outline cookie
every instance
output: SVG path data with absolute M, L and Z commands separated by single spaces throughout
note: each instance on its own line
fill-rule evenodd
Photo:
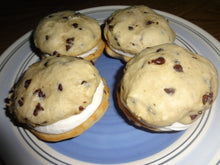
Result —
M 115 11 L 106 21 L 104 31 L 104 36 L 107 42 L 105 50 L 110 56 L 123 59 L 125 62 L 132 58 L 141 51 L 147 47 L 150 47 L 162 44 L 169 43 L 173 43 L 175 39 L 175 32 L 171 29 L 169 25 L 169 21 L 165 18 L 146 6 L 141 5 L 139 6 L 133 6 Z
M 202 56 L 191 52 L 185 48 L 172 44 L 165 44 L 145 49 L 139 54 L 129 61 L 124 69 L 124 74 L 117 92 L 119 105 L 126 115 L 138 125 L 150 128 L 150 129 L 163 131 L 182 130 L 186 129 L 204 113 L 212 104 L 217 96 L 218 86 L 218 75 L 215 67 L 209 60 Z
M 51 14 L 42 19 L 37 26 L 34 32 L 34 40 L 35 46 L 41 50 L 44 53 L 51 55 L 65 55 L 77 57 L 81 57 L 86 59 L 96 61 L 101 55 L 105 46 L 105 44 L 101 37 L 101 28 L 96 20 L 88 16 L 72 11 L 62 11 L 55 13 Z
M 30 66 L 21 77 L 15 86 L 10 97 L 9 111 L 14 116 L 18 123 L 22 123 L 36 135 L 43 140 L 52 141 L 57 141 L 75 137 L 82 133 L 90 127 L 102 117 L 107 109 L 108 106 L 109 90 L 104 79 L 100 77 L 99 72 L 92 63 L 83 59 L 67 56 L 50 56 Z

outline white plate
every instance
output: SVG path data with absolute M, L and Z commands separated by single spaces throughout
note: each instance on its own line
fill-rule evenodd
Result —
M 72 164 L 158 164 L 162 163 L 173 164 L 177 163 L 180 164 L 216 164 L 220 163 L 220 99 L 219 94 L 213 105 L 192 127 L 185 131 L 173 133 L 152 133 L 135 127 L 128 122 L 118 107 L 115 95 L 115 87 L 122 75 L 123 64 L 119 60 L 110 58 L 103 54 L 101 58 L 95 64 L 101 74 L 106 80 L 111 92 L 110 101 L 110 105 L 104 117 L 91 128 L 80 136 L 72 139 L 56 143 L 47 143 L 39 140 L 28 131 L 22 128 L 15 127 L 7 116 L 4 110 L 6 106 L 4 100 L 6 98 L 11 87 L 18 79 L 22 72 L 31 64 L 39 60 L 35 53 L 32 51 L 29 39 L 31 32 L 28 32 L 8 48 L 0 57 L 0 85 L 1 89 L 0 96 L 0 103 L 1 107 L 0 114 L 0 128 L 1 132 L 0 139 L 0 157 L 3 162 L 10 164 Z M 219 42 L 206 32 L 193 24 L 185 20 L 164 12 L 156 11 L 169 19 L 171 26 L 177 35 L 175 43 L 191 50 L 208 58 L 217 68 L 219 74 L 220 72 L 219 66 L 220 64 L 220 46 Z M 95 18 L 102 24 L 107 17 L 115 10 L 126 7 L 124 6 L 106 6 L 81 10 L 80 12 Z

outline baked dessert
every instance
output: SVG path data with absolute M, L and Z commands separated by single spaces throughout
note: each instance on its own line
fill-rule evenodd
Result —
M 107 43 L 105 49 L 108 54 L 113 57 L 122 59 L 125 61 L 127 61 L 133 57 L 145 48 L 167 43 L 173 43 L 175 39 L 175 32 L 170 28 L 169 21 L 164 17 L 158 14 L 154 11 L 148 7 L 143 5 L 138 6 L 133 6 L 115 11 L 106 21 L 104 31 L 104 36 Z
M 177 131 L 186 129 L 204 113 L 212 104 L 217 96 L 218 86 L 218 75 L 215 67 L 209 60 L 182 47 L 172 44 L 165 44 L 157 46 L 151 48 L 147 48 L 129 61 L 124 69 L 124 74 L 117 92 L 117 96 L 119 105 L 127 117 L 134 121 L 135 124 L 157 131 Z
M 8 106 L 9 111 L 18 123 L 22 124 L 26 127 L 38 137 L 46 141 L 58 141 L 63 140 L 77 136 L 81 134 L 89 128 L 102 117 L 108 108 L 109 90 L 104 79 L 100 77 L 99 72 L 92 63 L 83 59 L 69 56 L 50 56 L 30 66 L 21 77 L 10 94 L 9 97 L 10 101 Z
M 88 60 L 96 61 L 101 55 L 105 46 L 105 44 L 101 37 L 101 28 L 96 20 L 88 16 L 72 11 L 63 11 L 51 14 L 42 19 L 37 26 L 34 32 L 34 42 L 37 48 L 38 48 L 44 53 L 51 55 L 65 55 L 84 58 Z

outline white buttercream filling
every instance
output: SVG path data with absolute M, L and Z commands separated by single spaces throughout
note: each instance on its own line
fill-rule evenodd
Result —
M 112 50 L 118 54 L 125 56 L 132 57 L 133 57 L 136 55 L 132 54 L 125 52 L 122 51 L 114 48 L 110 45 L 109 46 Z
M 154 128 L 158 129 L 162 131 L 178 131 L 185 130 L 191 126 L 193 124 L 187 124 L 189 125 L 178 123 L 180 122 L 177 122 L 173 123 L 173 124 L 169 126 L 159 127 L 154 127 Z M 119 99 L 121 99 L 121 103 L 128 109 L 127 105 L 125 104 L 122 98 Z M 153 127 L 153 126 L 149 125 L 149 127 Z
M 77 56 L 75 57 L 80 57 L 84 58 L 96 52 L 98 48 L 98 45 L 96 46 L 92 49 L 84 53 Z M 49 54 L 45 54 L 46 58 L 47 57 L 51 56 Z
M 98 45 L 96 46 L 92 49 L 82 54 L 77 56 L 78 57 L 80 57 L 84 58 L 96 52 L 98 48 Z
M 184 124 L 178 123 L 180 122 L 176 122 L 172 124 L 173 125 L 162 127 L 158 127 L 157 129 L 161 130 L 162 131 L 180 131 L 185 130 L 191 126 L 191 124 L 186 125 Z
M 104 87 L 103 81 L 101 80 L 99 85 L 96 90 L 92 100 L 92 103 L 85 108 L 80 114 L 74 115 L 68 118 L 61 120 L 49 125 L 43 126 L 39 126 L 34 128 L 36 131 L 49 134 L 58 134 L 67 132 L 75 128 L 80 125 L 88 119 L 94 113 L 101 103 L 103 95 Z

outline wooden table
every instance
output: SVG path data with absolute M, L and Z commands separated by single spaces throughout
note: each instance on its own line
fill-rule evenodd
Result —
M 176 15 L 185 19 L 197 25 L 205 30 L 213 36 L 220 42 L 220 0 L 155 0 L 92 0 L 32 0 L 27 1 L 21 0 L 15 2 L 14 4 L 13 1 L 4 2 L 0 7 L 0 18 L 1 22 L 0 31 L 0 54 L 2 54 L 15 40 L 19 38 L 27 32 L 35 28 L 41 18 L 53 12 L 70 9 L 74 10 L 78 10 L 93 7 L 108 5 L 134 5 L 143 4 L 155 9 L 167 12 Z

